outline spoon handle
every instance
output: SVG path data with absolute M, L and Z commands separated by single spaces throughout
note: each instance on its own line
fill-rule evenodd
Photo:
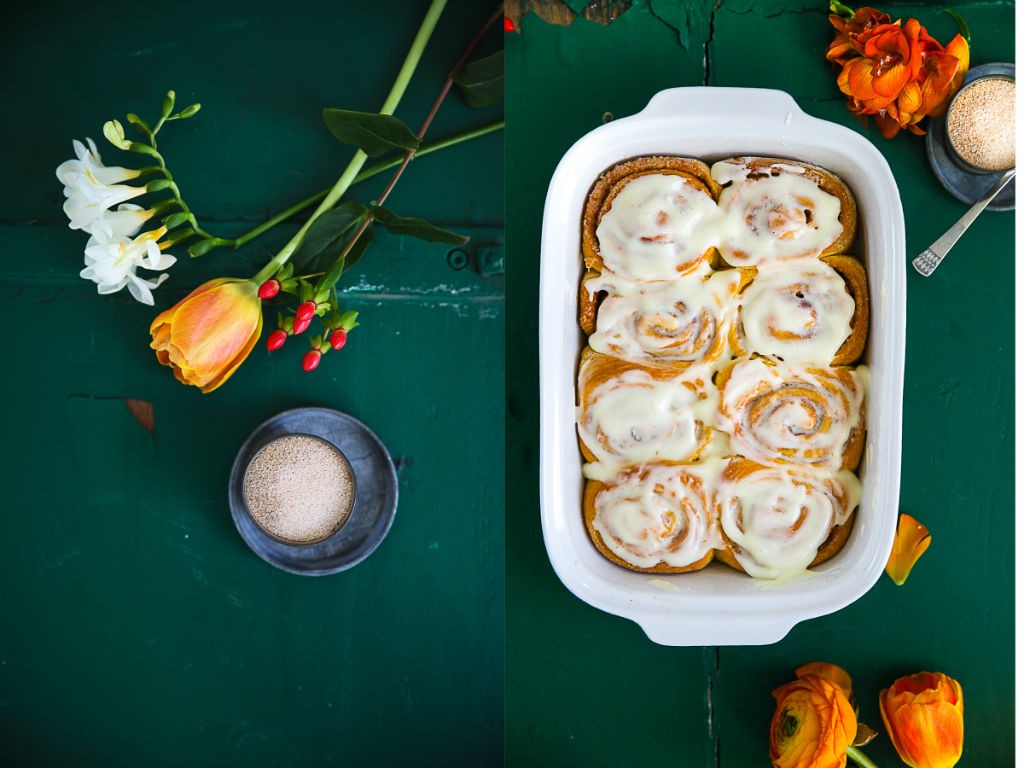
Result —
M 932 274 L 954 245 L 977 217 L 988 205 L 992 200 L 1015 175 L 1015 169 L 1009 169 L 996 183 L 986 195 L 977 202 L 945 233 L 940 237 L 927 249 L 915 258 L 912 262 L 913 267 L 921 274 L 925 276 Z

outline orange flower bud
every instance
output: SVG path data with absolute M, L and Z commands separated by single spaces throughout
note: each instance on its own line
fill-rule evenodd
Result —
M 952 768 L 961 757 L 964 737 L 964 710 L 962 689 L 957 681 L 941 673 L 922 672 L 897 679 L 888 689 L 880 692 L 879 700 L 883 723 L 901 759 L 912 768 Z
M 176 378 L 183 383 L 199 387 L 206 394 L 223 384 L 244 360 L 256 344 L 262 330 L 262 309 L 257 284 L 248 279 L 218 278 L 204 283 L 177 304 L 156 317 L 150 327 L 151 345 L 160 363 L 171 367 Z
M 902 585 L 906 580 L 911 570 L 919 558 L 929 546 L 932 538 L 927 528 L 911 516 L 906 514 L 900 514 L 896 534 L 891 552 L 885 568 L 886 572 L 897 585 Z
M 797 669 L 798 679 L 774 690 L 777 707 L 772 719 L 769 740 L 770 757 L 774 768 L 841 768 L 846 765 L 847 749 L 857 737 L 857 718 L 842 685 L 848 685 L 849 677 L 843 670 L 830 664 L 814 663 Z M 829 678 L 840 679 L 840 685 Z

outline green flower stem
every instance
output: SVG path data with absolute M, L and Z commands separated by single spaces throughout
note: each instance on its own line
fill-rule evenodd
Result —
M 162 174 L 169 184 L 167 188 L 172 194 L 174 203 L 185 213 L 189 215 L 189 221 L 196 235 L 206 238 L 213 237 L 200 227 L 192 211 L 180 195 L 180 191 L 167 166 L 163 157 L 155 147 L 155 140 L 153 146 L 132 142 L 131 150 L 154 158 L 159 164 L 151 169 Z
M 273 259 L 252 278 L 254 282 L 261 283 L 270 277 L 287 262 L 301 242 L 312 223 L 323 213 L 333 207 L 352 184 L 368 158 L 367 154 L 361 150 L 357 150 L 348 166 L 305 223 Z M 394 113 L 409 83 L 448 0 L 433 0 L 394 83 L 379 113 L 389 115 Z
M 324 199 L 330 191 L 330 187 L 320 191 L 286 209 L 249 231 L 233 239 L 218 239 L 218 245 L 225 245 L 237 249 L 289 218 Z M 483 127 L 461 133 L 457 135 L 422 146 L 415 154 L 419 157 L 473 139 L 504 128 L 504 121 L 499 121 Z M 353 179 L 352 185 L 360 183 L 382 172 L 395 167 L 404 161 L 404 155 L 374 165 L 364 169 Z
M 864 768 L 878 768 L 878 766 L 861 751 L 857 748 L 849 745 L 846 750 L 847 755 L 856 763 Z

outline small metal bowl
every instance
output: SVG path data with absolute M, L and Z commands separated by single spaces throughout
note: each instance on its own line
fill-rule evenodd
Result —
M 1005 171 L 987 171 L 979 172 L 969 169 L 960 163 L 948 143 L 945 118 L 930 118 L 926 136 L 926 151 L 932 169 L 942 186 L 955 198 L 969 205 L 982 198 Z M 1015 78 L 1015 67 L 1013 63 L 995 62 L 972 67 L 965 75 L 963 88 L 978 79 L 993 76 Z M 995 211 L 1015 210 L 1015 180 L 1012 180 L 991 202 L 986 210 Z
M 283 544 L 294 546 L 306 546 L 319 543 L 336 534 L 350 519 L 357 491 L 355 477 L 350 464 L 344 454 L 332 443 L 318 436 L 301 433 L 294 433 L 275 438 L 264 445 L 252 456 L 245 468 L 242 485 L 245 508 L 256 525 L 263 533 Z M 259 513 L 258 495 L 255 499 L 250 497 L 250 480 L 254 467 L 260 469 L 259 464 L 265 453 L 275 445 L 292 440 L 304 440 L 311 441 L 327 449 L 334 459 L 339 462 L 348 483 L 351 487 L 351 493 L 344 507 L 336 512 L 337 521 L 323 535 L 299 539 L 284 537 L 279 529 L 275 531 Z
M 281 570 L 300 575 L 327 575 L 349 569 L 365 559 L 379 546 L 391 528 L 397 507 L 398 490 L 397 475 L 389 453 L 376 435 L 364 424 L 351 416 L 332 409 L 312 407 L 283 411 L 258 426 L 242 445 L 232 466 L 229 482 L 229 505 L 234 523 L 246 544 L 262 559 Z M 246 504 L 244 487 L 245 473 L 257 453 L 274 440 L 289 435 L 306 435 L 323 439 L 337 449 L 347 460 L 352 470 L 356 492 L 349 518 L 333 534 L 318 542 L 306 544 L 285 542 L 270 535 L 256 523 Z
M 950 133 L 950 117 L 954 115 L 965 96 L 986 82 L 1001 81 L 1015 84 L 1015 76 L 999 73 L 993 73 L 973 78 L 964 84 L 949 103 L 944 120 L 944 129 L 946 145 L 952 159 L 962 168 L 970 173 L 983 174 L 1002 173 L 1013 167 L 1014 163 L 1001 167 L 984 167 L 971 162 L 963 153 L 963 146 L 959 150 Z

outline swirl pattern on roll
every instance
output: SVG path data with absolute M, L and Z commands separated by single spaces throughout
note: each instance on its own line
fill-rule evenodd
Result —
M 859 461 L 864 439 L 864 407 L 867 368 L 822 368 L 786 363 L 770 364 L 758 357 L 739 361 L 726 368 L 718 381 L 721 397 L 715 425 L 729 434 L 731 446 L 735 453 L 763 463 L 790 463 L 834 470 L 855 468 Z
M 718 212 L 716 203 L 702 183 L 684 175 L 647 173 L 620 180 L 611 188 L 611 206 L 601 217 L 596 230 L 600 256 L 606 270 L 625 278 L 642 281 L 659 281 L 675 279 L 696 269 L 704 262 L 712 246 Z
M 720 162 L 712 166 L 712 175 L 723 187 L 719 200 L 720 226 L 717 245 L 725 261 L 734 266 L 758 266 L 814 257 L 835 252 L 852 238 L 852 229 L 845 222 L 849 220 L 852 197 L 841 182 L 833 175 L 804 164 L 758 159 L 740 158 Z
M 715 507 L 724 541 L 719 559 L 758 578 L 773 578 L 799 572 L 830 557 L 843 545 L 852 511 L 860 503 L 861 485 L 853 472 L 822 473 L 786 466 L 764 466 L 746 459 L 735 459 L 727 466 L 715 490 Z
M 829 365 L 851 334 L 856 305 L 854 298 L 847 290 L 846 281 L 835 269 L 818 259 L 808 259 L 783 269 L 761 269 L 742 293 L 739 312 L 740 343 L 746 352 L 776 357 L 787 362 Z
M 715 273 L 706 279 L 690 279 L 654 284 L 638 284 L 612 279 L 605 275 L 589 280 L 585 287 L 588 292 L 605 294 L 597 307 L 595 329 L 590 338 L 590 344 L 596 351 L 640 363 L 662 362 L 675 363 L 709 363 L 719 360 L 726 352 L 731 328 L 735 322 L 739 275 L 733 270 Z
M 672 571 L 692 570 L 707 564 L 720 540 L 717 528 L 712 519 L 711 504 L 704 482 L 698 474 L 679 466 L 656 464 L 621 473 L 611 484 L 588 482 L 584 503 L 591 535 L 600 549 L 613 555 L 616 562 L 634 569 Z
M 690 374 L 673 369 L 643 367 L 585 350 L 579 370 L 578 387 L 580 402 L 577 421 L 582 451 L 588 460 L 611 468 L 658 462 L 686 462 L 696 459 L 711 440 L 711 423 L 717 404 L 717 393 L 704 371 Z

